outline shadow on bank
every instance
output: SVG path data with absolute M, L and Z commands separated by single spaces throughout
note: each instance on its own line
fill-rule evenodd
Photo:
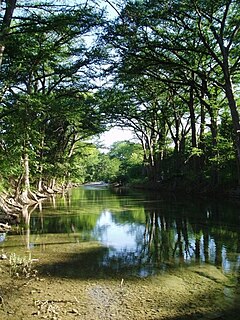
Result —
M 153 275 L 155 272 L 151 265 L 144 264 L 141 259 L 137 258 L 133 252 L 123 252 L 120 254 L 113 251 L 109 248 L 98 246 L 86 250 L 85 248 L 82 252 L 66 253 L 56 253 L 52 252 L 50 255 L 50 261 L 39 265 L 38 268 L 40 274 L 58 278 L 81 279 L 95 279 L 118 278 L 120 279 L 124 277 L 143 277 Z M 167 264 L 162 264 L 162 270 L 166 269 Z
M 88 280 L 101 281 L 101 286 L 106 287 L 116 281 L 116 288 L 114 289 L 123 294 L 127 292 L 126 299 L 128 299 L 129 292 L 133 306 L 134 300 L 139 301 L 142 295 L 143 303 L 142 307 L 152 308 L 157 309 L 154 320 L 220 320 L 240 320 L 240 303 L 239 295 L 230 300 L 224 302 L 225 297 L 221 295 L 215 285 L 218 281 L 210 278 L 205 282 L 200 285 L 207 287 L 198 291 L 195 287 L 192 293 L 186 292 L 186 287 L 179 293 L 178 282 L 180 277 L 178 272 L 187 272 L 188 266 L 171 266 L 167 263 L 162 263 L 159 273 L 145 278 L 141 278 L 139 274 L 147 272 L 147 265 L 141 264 L 132 257 L 126 255 L 109 257 L 109 249 L 100 247 L 79 253 L 69 253 L 58 255 L 57 253 L 51 257 L 54 261 L 41 264 L 38 269 L 41 276 L 47 276 L 51 278 L 58 278 L 66 280 Z M 169 316 L 163 318 L 161 314 L 161 305 L 165 310 L 169 308 Z M 180 315 L 171 317 L 172 309 Z M 173 281 L 168 284 L 168 276 L 172 279 L 176 279 L 176 283 Z M 159 291 L 155 290 L 159 285 Z M 184 288 L 184 281 L 181 281 Z M 199 272 L 195 271 L 198 276 Z M 205 283 L 209 283 L 208 287 Z M 155 293 L 158 292 L 159 296 Z

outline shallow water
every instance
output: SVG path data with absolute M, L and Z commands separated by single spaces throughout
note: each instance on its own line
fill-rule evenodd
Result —
M 30 218 L 26 216 L 16 236 L 8 234 L 1 238 L 0 248 L 19 252 L 27 249 L 33 252 L 41 247 L 47 253 L 51 246 L 59 244 L 57 250 L 64 250 L 64 246 L 81 242 L 96 242 L 101 245 L 92 256 L 90 251 L 88 259 L 91 259 L 92 268 L 125 273 L 144 277 L 173 268 L 186 267 L 190 265 L 214 265 L 224 273 L 233 277 L 235 281 L 239 281 L 240 275 L 240 217 L 239 204 L 235 203 L 196 199 L 177 199 L 172 195 L 164 196 L 151 192 L 138 193 L 126 190 L 111 191 L 106 187 L 98 187 L 90 186 L 73 189 L 64 197 L 59 195 L 44 201 L 31 213 Z M 32 208 L 28 208 L 29 213 Z
M 39 267 L 41 274 L 49 275 L 53 278 L 64 279 L 86 280 L 135 279 L 150 279 L 154 277 L 154 291 L 164 287 L 164 282 L 169 291 L 181 292 L 179 299 L 183 300 L 185 290 L 190 290 L 187 294 L 195 294 L 209 286 L 209 294 L 214 287 L 210 302 L 220 306 L 226 305 L 228 309 L 239 310 L 240 301 L 239 297 L 240 265 L 240 218 L 239 203 L 209 199 L 177 198 L 173 195 L 162 195 L 151 192 L 136 192 L 129 190 L 120 190 L 114 191 L 104 187 L 89 186 L 72 189 L 66 196 L 58 195 L 42 202 L 35 208 L 26 208 L 25 213 L 17 232 L 13 234 L 9 233 L 0 237 L 0 250 L 9 254 L 13 252 L 19 255 L 31 254 L 33 258 L 39 258 Z M 156 281 L 160 281 L 159 286 L 156 287 Z

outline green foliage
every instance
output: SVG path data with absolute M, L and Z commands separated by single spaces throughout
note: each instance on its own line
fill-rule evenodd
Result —
M 4 54 L 0 58 L 0 143 L 1 183 L 5 188 L 10 180 L 13 187 L 24 173 L 22 156 L 28 154 L 30 168 L 31 182 L 34 186 L 41 178 L 46 185 L 53 177 L 60 182 L 79 182 L 99 180 L 128 182 L 148 179 L 155 182 L 185 175 L 193 180 L 200 178 L 213 183 L 235 182 L 234 173 L 240 165 L 239 112 L 237 105 L 239 101 L 239 67 L 239 10 L 237 1 L 188 1 L 143 1 L 126 1 L 119 6 L 120 15 L 107 22 L 103 10 L 97 10 L 91 3 L 67 4 L 61 1 L 56 5 L 49 1 L 37 3 L 33 1 L 17 6 L 7 17 L 8 21 L 3 21 L 4 7 L 0 14 L 2 31 L 0 48 Z M 86 143 L 91 137 L 104 131 L 107 124 L 131 128 L 141 144 L 126 142 L 115 143 L 107 155 Z M 104 78 L 108 83 L 100 89 L 98 85 Z
M 119 167 L 119 171 L 117 176 L 117 180 L 124 182 L 128 182 L 134 179 L 141 179 L 143 170 L 143 152 L 140 144 L 138 144 L 126 141 L 119 141 L 121 142 L 116 142 L 112 145 L 108 155 L 112 161 L 117 159 L 120 163 Z
M 127 182 L 133 179 L 141 179 L 143 170 L 142 164 L 143 160 L 141 145 L 125 141 L 117 142 L 113 144 L 110 150 L 107 154 L 101 153 L 95 146 L 83 146 L 81 152 L 78 156 L 78 160 L 74 163 L 78 165 L 73 168 L 71 176 L 73 181 L 90 182 L 98 181 L 113 182 Z
M 196 156 L 199 157 L 203 154 L 203 150 L 202 150 L 198 148 L 194 147 L 194 149 L 193 147 L 191 153 L 191 157 L 194 156 L 192 157 Z
M 99 162 L 97 168 L 97 175 L 96 175 L 98 179 L 95 180 L 100 181 L 112 182 L 116 181 L 118 178 L 119 172 L 121 164 L 121 162 L 120 160 L 115 158 L 111 158 L 107 155 L 105 154 L 101 154 L 99 157 Z
M 6 39 L 5 48 L 2 64 L 0 88 L 2 92 L 2 97 L 0 113 L 0 158 L 2 162 L 2 178 L 6 180 L 10 177 L 16 182 L 23 172 L 22 163 L 22 153 L 29 155 L 31 179 L 32 184 L 41 178 L 47 183 L 53 177 L 61 180 L 69 178 L 76 156 L 79 140 L 83 141 L 104 130 L 94 96 L 89 90 L 91 90 L 91 78 L 96 76 L 95 70 L 88 72 L 88 67 L 101 58 L 101 50 L 91 47 L 85 43 L 85 38 L 94 28 L 101 27 L 103 20 L 102 12 L 96 12 L 91 6 L 83 5 L 76 6 L 63 4 L 55 6 L 47 2 L 38 6 L 34 12 L 23 5 L 16 20 L 13 16 L 13 26 Z
M 239 59 L 236 51 L 239 47 L 238 34 L 239 18 L 236 0 L 225 3 L 221 1 L 212 2 L 192 1 L 187 1 L 169 3 L 152 1 L 127 1 L 121 9 L 121 18 L 116 18 L 108 27 L 104 39 L 119 58 L 117 64 L 113 64 L 114 88 L 111 93 L 108 88 L 106 103 L 108 107 L 107 111 L 112 113 L 112 119 L 124 125 L 132 128 L 141 141 L 144 152 L 144 159 L 148 178 L 157 181 L 163 177 L 174 178 L 176 174 L 185 174 L 189 177 L 191 172 L 192 181 L 199 178 L 212 179 L 212 183 L 218 183 L 222 178 L 221 174 L 230 164 L 231 170 L 237 166 L 232 163 L 234 158 L 239 162 L 240 145 L 237 136 L 240 128 L 238 111 L 236 103 L 240 97 L 231 85 L 231 80 L 237 88 L 239 80 L 237 69 L 239 65 Z M 174 153 L 169 154 L 170 147 L 174 147 Z

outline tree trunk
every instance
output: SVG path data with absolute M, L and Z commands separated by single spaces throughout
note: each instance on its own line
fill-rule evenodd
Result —
M 3 55 L 5 48 L 6 47 L 2 44 L 4 43 L 0 43 L 0 67 L 2 65 Z
M 211 166 L 211 176 L 212 184 L 215 185 L 219 183 L 219 176 L 218 169 L 218 165 L 217 165 L 219 157 L 218 146 L 218 142 L 217 140 L 218 136 L 217 123 L 216 118 L 213 113 L 213 110 L 209 110 L 211 123 L 210 127 L 211 131 L 212 141 L 212 155 L 215 160 Z
M 23 176 L 21 173 L 20 177 L 19 177 L 15 187 L 14 199 L 17 199 L 19 196 L 21 191 L 21 187 Z
M 56 179 L 53 177 L 51 180 L 50 184 L 50 188 L 53 189 L 55 188 L 56 183 Z
M 191 124 L 191 134 L 192 132 L 191 138 L 192 148 L 196 148 L 197 147 L 196 130 L 196 123 L 194 107 L 194 98 L 193 89 L 193 85 L 190 86 L 190 90 L 189 105 L 190 118 Z
M 40 176 L 37 183 L 37 189 L 40 193 L 43 189 L 43 185 L 42 176 Z
M 29 169 L 29 158 L 27 153 L 24 153 L 23 156 L 23 165 L 24 169 L 23 178 L 23 182 L 24 190 L 29 191 L 30 189 L 30 183 L 29 174 L 30 176 Z
M 22 180 L 23 182 L 22 191 L 18 198 L 21 204 L 32 204 L 38 201 L 38 200 L 35 194 L 31 192 L 30 187 L 30 178 L 29 161 L 29 157 L 27 153 L 28 152 L 24 152 L 23 157 L 23 175 Z
M 40 193 L 43 189 L 43 158 L 44 142 L 44 132 L 43 130 L 42 135 L 41 142 L 39 146 L 39 162 L 38 171 L 39 177 L 38 182 L 37 189 Z
M 199 138 L 198 149 L 199 147 L 202 151 L 202 153 L 200 159 L 200 172 L 203 179 L 203 170 L 202 170 L 205 164 L 205 153 L 206 145 L 205 138 L 206 118 L 205 98 L 205 96 L 207 92 L 207 82 L 205 78 L 203 80 L 202 78 L 201 93 L 199 98 L 200 100 L 200 104 L 201 108 L 200 115 L 200 129 Z
M 240 184 L 240 131 L 239 114 L 237 108 L 237 106 L 233 91 L 233 89 L 231 81 L 230 76 L 226 78 L 225 86 L 225 90 L 231 114 L 232 121 L 234 130 L 235 144 L 236 151 L 237 157 L 237 174 L 238 184 Z
M 196 122 L 194 106 L 194 91 L 193 84 L 191 84 L 190 88 L 190 92 L 189 103 L 188 103 L 190 115 L 191 131 L 191 145 L 193 149 L 196 148 L 197 148 L 196 127 Z M 197 163 L 197 158 L 195 154 L 191 157 L 191 163 L 194 174 L 197 172 L 198 172 Z
M 17 0 L 6 0 L 6 7 L 4 15 L 0 29 L 1 33 L 0 40 L 0 66 L 1 66 L 3 57 L 4 49 L 5 51 L 5 46 L 4 41 L 5 43 L 5 37 L 9 32 L 9 28 L 11 24 L 13 14 L 16 4 Z

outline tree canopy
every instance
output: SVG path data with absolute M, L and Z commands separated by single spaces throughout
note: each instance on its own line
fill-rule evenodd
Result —
M 102 180 L 111 181 L 147 180 L 155 183 L 171 181 L 181 187 L 186 184 L 193 189 L 197 186 L 210 187 L 228 184 L 232 185 L 240 183 L 239 70 L 240 20 L 238 0 L 202 1 L 198 0 L 144 1 L 123 1 L 118 6 L 108 1 L 101 7 L 90 1 L 78 1 L 68 4 L 64 1 L 1 1 L 0 28 L 0 138 L 1 186 L 14 188 L 16 196 L 24 191 L 29 192 L 32 187 L 40 191 L 46 186 L 53 188 L 56 183 L 67 184 L 72 181 Z M 113 146 L 107 155 L 91 146 L 91 138 L 105 131 L 108 125 L 131 128 L 139 143 L 124 142 Z M 110 6 L 116 15 L 107 15 L 106 5 Z
M 148 147 L 147 166 L 155 170 L 149 170 L 149 178 L 155 180 L 180 174 L 198 181 L 207 180 L 212 184 L 225 183 L 226 173 L 223 169 L 229 168 L 227 176 L 239 183 L 239 152 L 239 113 L 238 109 L 239 93 L 238 89 L 239 73 L 239 31 L 240 23 L 238 5 L 238 1 L 231 0 L 225 1 L 182 1 L 126 1 L 122 7 L 118 17 L 108 25 L 105 31 L 104 40 L 111 47 L 117 58 L 116 63 L 112 63 L 108 70 L 112 77 L 113 87 L 104 91 L 109 103 L 108 111 L 113 107 L 114 111 L 113 117 L 133 129 L 137 135 L 146 137 L 142 148 Z M 227 116 L 230 132 L 226 134 L 221 131 L 226 120 Z M 116 100 L 115 92 L 116 88 L 121 100 Z

